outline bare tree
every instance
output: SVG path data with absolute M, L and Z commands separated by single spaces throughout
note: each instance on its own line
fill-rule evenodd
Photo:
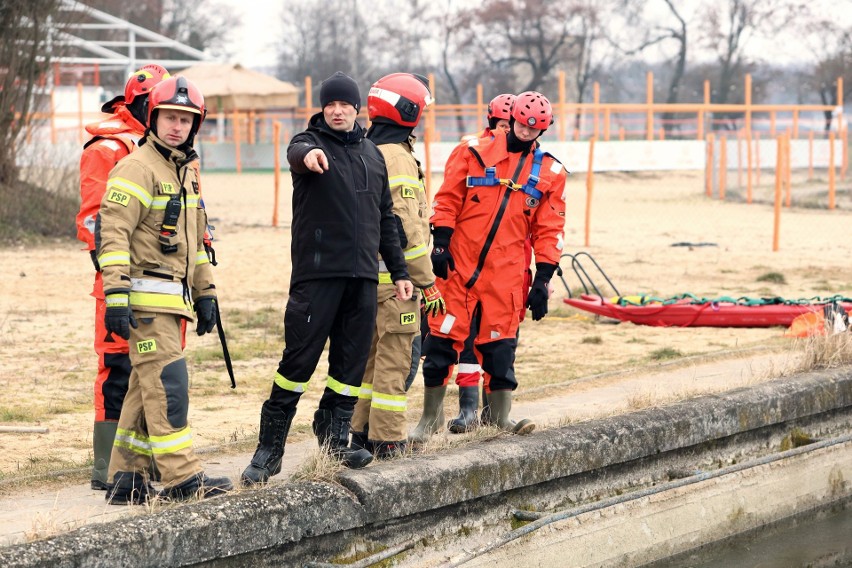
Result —
M 747 50 L 748 42 L 756 36 L 770 37 L 776 34 L 792 21 L 802 11 L 802 5 L 791 0 L 729 0 L 722 2 L 707 4 L 702 17 L 701 39 L 703 44 L 715 53 L 718 66 L 713 93 L 713 102 L 724 104 L 741 91 L 740 86 L 750 61 Z
M 674 53 L 665 57 L 671 64 L 671 74 L 669 79 L 665 102 L 670 105 L 679 102 L 679 96 L 686 68 L 688 47 L 688 25 L 684 10 L 685 6 L 674 0 L 659 0 L 665 7 L 670 18 L 662 19 L 658 14 L 649 14 L 649 3 L 639 3 L 623 0 L 620 11 L 626 19 L 626 24 L 623 28 L 627 33 L 621 32 L 612 41 L 629 56 L 640 54 L 655 46 L 668 49 L 673 48 Z M 663 126 L 668 134 L 673 130 L 674 114 L 667 112 L 662 115 Z
M 5 0 L 0 6 L 0 34 L 4 40 L 0 44 L 0 110 L 0 185 L 10 185 L 18 180 L 17 158 L 19 138 L 26 120 L 33 108 L 37 86 L 49 69 L 51 60 L 50 39 L 50 21 L 58 12 L 59 0 Z
M 320 4 L 309 0 L 293 0 L 283 18 L 283 31 L 278 60 L 278 76 L 295 84 L 304 84 L 304 78 L 310 76 L 313 84 L 318 85 L 323 80 L 337 71 L 345 72 L 356 80 L 363 90 L 374 81 L 374 63 L 369 50 L 371 43 L 370 30 L 360 12 L 359 3 L 354 0 L 329 0 Z M 318 102 L 318 88 L 313 95 L 314 104 Z M 345 14 L 345 17 L 330 17 L 329 14 Z
M 818 16 L 806 21 L 801 30 L 806 47 L 806 52 L 812 55 L 811 61 L 799 74 L 798 86 L 803 90 L 815 95 L 821 104 L 835 107 L 839 104 L 838 95 L 838 78 L 842 78 L 843 86 L 842 98 L 845 102 L 852 94 L 852 28 L 844 27 L 831 20 Z M 833 110 L 824 110 L 824 127 L 827 132 L 831 129 L 834 116 Z

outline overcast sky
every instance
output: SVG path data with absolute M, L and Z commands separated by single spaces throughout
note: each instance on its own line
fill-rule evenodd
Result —
M 274 67 L 276 63 L 275 52 L 275 46 L 280 36 L 282 8 L 286 3 L 279 0 L 219 0 L 224 4 L 233 8 L 234 12 L 242 18 L 242 24 L 235 29 L 232 34 L 233 39 L 230 48 L 234 54 L 234 61 L 241 64 L 245 67 L 254 68 Z

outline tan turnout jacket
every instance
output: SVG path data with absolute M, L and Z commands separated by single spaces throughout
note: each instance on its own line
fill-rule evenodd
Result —
M 100 209 L 96 232 L 98 260 L 102 269 L 105 294 L 129 292 L 131 306 L 134 310 L 179 314 L 192 319 L 192 303 L 202 297 L 215 297 L 211 266 L 203 244 L 203 238 L 207 223 L 206 214 L 201 204 L 197 170 L 190 165 L 198 158 L 193 151 L 188 155 L 163 143 L 150 132 L 139 149 L 120 161 L 111 171 Z M 173 234 L 162 234 L 164 217 L 170 201 L 180 201 L 180 214 Z M 172 253 L 163 252 L 163 245 L 177 248 Z

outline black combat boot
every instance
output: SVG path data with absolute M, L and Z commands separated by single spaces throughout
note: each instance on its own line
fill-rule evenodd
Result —
M 293 419 L 296 413 L 295 409 L 283 412 L 271 409 L 265 402 L 262 408 L 257 448 L 249 466 L 245 469 L 241 476 L 242 485 L 247 486 L 266 483 L 271 476 L 280 473 L 285 444 Z
M 229 478 L 224 477 L 218 478 L 211 478 L 201 472 L 178 484 L 172 487 L 165 489 L 159 494 L 161 498 L 172 501 L 182 501 L 195 498 L 201 499 L 213 497 L 224 494 L 233 489 L 233 486 Z
M 134 472 L 119 471 L 114 474 L 114 483 L 106 486 L 106 500 L 108 504 L 115 505 L 141 505 L 146 503 L 150 499 L 157 495 L 157 492 L 145 478 L 142 473 Z
M 351 431 L 351 441 L 350 446 L 353 450 L 364 449 L 372 453 L 373 453 L 373 443 L 369 441 L 368 434 L 369 436 L 369 424 L 365 424 L 364 430 L 360 432 L 355 431 Z
M 478 425 L 477 411 L 479 400 L 479 386 L 467 386 L 465 387 L 459 387 L 459 406 L 460 410 L 459 415 L 448 422 L 448 428 L 451 433 L 463 433 L 475 430 Z
M 379 442 L 371 442 L 374 451 L 375 459 L 380 460 L 389 459 L 401 456 L 405 454 L 407 450 L 407 441 L 383 441 Z
M 338 407 L 333 410 L 319 409 L 315 412 L 312 427 L 321 447 L 328 447 L 330 454 L 343 461 L 343 465 L 349 468 L 356 469 L 362 468 L 371 462 L 373 458 L 372 453 L 365 449 L 354 449 L 349 447 L 349 430 L 353 410 L 345 410 Z

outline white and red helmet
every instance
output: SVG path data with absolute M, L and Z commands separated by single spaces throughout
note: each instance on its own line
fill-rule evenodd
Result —
M 528 91 L 518 95 L 513 106 L 512 113 L 512 117 L 518 122 L 527 126 L 541 130 L 545 130 L 553 123 L 553 114 L 552 107 L 549 101 L 543 94 L 533 91 Z
M 417 125 L 425 108 L 433 102 L 427 81 L 424 77 L 409 73 L 394 73 L 385 76 L 375 82 L 371 87 L 368 94 L 368 116 L 371 121 L 388 122 L 412 128 Z

